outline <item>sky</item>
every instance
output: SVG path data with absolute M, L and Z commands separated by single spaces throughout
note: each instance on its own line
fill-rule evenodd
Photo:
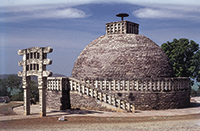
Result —
M 116 17 L 116 14 L 121 13 L 127 13 L 130 15 L 124 19 L 130 21 L 140 24 L 139 29 L 139 34 L 143 35 L 148 37 L 160 46 L 167 41 L 171 41 L 175 38 L 188 38 L 189 40 L 193 40 L 200 45 L 200 0 L 169 0 L 165 1 L 157 0 L 0 0 L 0 74 L 15 74 L 19 71 L 22 71 L 22 67 L 18 66 L 18 61 L 22 61 L 22 57 L 17 54 L 17 50 L 33 47 L 46 47 L 48 46 L 53 48 L 53 52 L 47 55 L 53 61 L 52 65 L 47 65 L 47 70 L 50 70 L 54 73 L 63 74 L 67 76 L 71 76 L 71 72 L 74 64 L 81 51 L 92 41 L 100 36 L 105 35 L 105 23 L 116 21 L 120 21 L 120 18 Z

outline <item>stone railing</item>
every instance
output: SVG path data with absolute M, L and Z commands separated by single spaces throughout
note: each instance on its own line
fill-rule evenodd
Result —
M 67 90 L 68 86 L 69 87 L 71 91 L 76 91 L 78 92 L 94 98 L 100 101 L 110 105 L 116 107 L 116 109 L 120 109 L 124 110 L 128 112 L 134 112 L 134 106 L 130 104 L 130 103 L 125 100 L 122 100 L 120 99 L 116 96 L 110 95 L 106 93 L 102 93 L 101 90 L 98 89 L 93 87 L 92 85 L 88 85 L 81 81 L 73 78 L 61 77 L 49 77 L 48 79 L 47 86 L 47 90 L 55 90 L 59 91 L 63 90 Z M 69 81 L 69 86 L 68 84 Z
M 116 95 L 111 91 L 139 91 L 144 92 L 142 91 L 157 92 L 166 92 L 183 90 L 187 90 L 190 88 L 189 85 L 189 78 L 164 78 L 144 79 L 122 80 L 87 80 L 81 79 L 83 80 L 78 80 L 74 78 L 66 77 L 48 77 L 47 90 L 69 90 L 78 92 L 94 98 L 115 108 L 116 109 L 124 110 L 128 112 L 134 112 L 135 108 L 134 105 L 133 105 L 126 100 Z
M 47 90 L 57 90 L 58 91 L 63 90 L 67 90 L 67 87 L 68 77 L 48 77 L 47 80 Z
M 93 87 L 93 86 L 85 84 L 84 82 L 80 82 L 79 80 L 73 78 L 69 78 L 70 88 L 71 91 L 76 91 L 83 94 L 90 96 L 102 102 L 106 103 L 119 109 L 126 110 L 124 111 L 130 112 L 134 112 L 134 110 L 135 110 L 133 105 L 132 105 L 128 102 L 126 100 L 122 100 L 116 96 L 110 95 L 106 93 L 102 93 L 101 90 L 98 89 Z
M 159 92 L 172 91 L 189 89 L 189 82 L 190 84 L 189 78 L 183 77 L 179 78 L 178 77 L 174 78 L 161 78 L 147 79 L 149 78 L 143 79 L 124 80 L 92 80 L 86 79 L 88 80 L 82 79 L 81 82 L 86 83 L 86 85 L 92 86 L 101 90 L 113 90 L 137 91 L 146 91 Z

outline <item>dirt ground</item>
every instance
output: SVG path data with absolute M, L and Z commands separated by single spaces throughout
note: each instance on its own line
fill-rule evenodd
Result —
M 17 130 L 24 131 L 85 131 L 100 131 L 104 130 L 111 131 L 135 131 L 133 130 L 140 131 L 200 131 L 200 122 L 199 103 L 194 103 L 192 107 L 187 109 L 186 112 L 190 115 L 177 115 L 181 110 L 174 110 L 176 114 L 176 115 L 170 116 L 163 115 L 156 116 L 156 115 L 154 111 L 155 115 L 151 116 L 130 117 L 118 117 L 111 115 L 112 116 L 103 117 L 100 113 L 99 115 L 101 116 L 87 116 L 87 114 L 83 114 L 82 116 L 71 116 L 65 115 L 66 117 L 65 121 L 60 121 L 58 120 L 58 116 L 49 116 L 40 118 L 36 118 L 30 117 L 25 119 L 21 119 L 9 120 L 0 121 L 0 131 L 19 131 Z M 167 111 L 160 111 L 161 115 L 163 112 L 167 113 Z M 197 113 L 193 114 L 192 113 L 193 111 Z
M 7 130 L 13 131 L 18 130 L 31 130 L 29 131 L 35 130 L 33 131 L 42 130 L 60 130 L 58 131 L 67 130 L 77 130 L 75 131 L 84 130 L 98 130 L 96 131 L 105 130 L 139 130 L 143 131 L 143 130 L 147 131 L 160 130 L 166 131 L 165 130 L 175 131 L 179 130 L 184 131 L 199 131 L 200 129 L 200 114 L 196 115 L 181 116 L 167 117 L 146 117 L 130 118 L 124 117 L 126 118 L 110 117 L 91 117 L 87 116 L 81 117 L 67 117 L 65 121 L 59 121 L 57 117 L 53 117 L 33 118 L 29 119 L 14 120 L 8 121 L 4 121 L 0 122 L 0 128 L 2 131 Z
M 14 107 L 17 107 L 22 105 L 24 103 L 22 102 L 12 101 L 8 103 L 0 103 L 0 116 L 15 115 L 17 115 L 13 110 Z

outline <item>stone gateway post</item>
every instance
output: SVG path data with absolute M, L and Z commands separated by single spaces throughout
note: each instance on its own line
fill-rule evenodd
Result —
M 31 47 L 31 48 L 19 50 L 18 53 L 18 55 L 22 55 L 23 56 L 23 60 L 18 62 L 19 66 L 23 66 L 23 71 L 19 71 L 18 74 L 19 77 L 22 77 L 22 82 L 23 86 L 22 87 L 24 90 L 24 111 L 25 115 L 30 115 L 30 80 L 31 80 L 30 76 L 38 76 L 38 80 L 39 98 L 40 116 L 41 117 L 46 116 L 46 95 L 47 81 L 47 77 L 52 76 L 52 72 L 50 71 L 46 71 L 46 65 L 48 65 L 52 64 L 52 60 L 48 59 L 47 58 L 47 53 L 51 53 L 53 50 L 53 48 L 49 47 Z

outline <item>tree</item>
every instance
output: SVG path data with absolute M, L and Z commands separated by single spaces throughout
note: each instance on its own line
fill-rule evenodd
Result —
M 197 91 L 197 96 L 200 96 L 200 85 L 198 85 L 199 87 Z
M 37 102 L 38 100 L 39 102 L 39 91 L 37 82 L 33 81 L 31 81 L 30 86 L 30 98 L 35 98 Z
M 16 88 L 18 89 L 22 87 L 20 87 L 21 83 L 21 80 L 18 76 L 14 75 L 10 75 L 6 78 L 2 79 L 0 79 L 0 96 L 7 96 L 11 97 L 11 93 L 15 87 Z
M 161 47 L 167 55 L 173 65 L 173 68 L 175 72 L 175 76 L 178 77 L 189 77 L 198 81 L 200 81 L 200 55 L 199 44 L 192 40 L 189 41 L 189 40 L 185 38 L 178 39 L 180 40 L 175 39 L 171 42 L 163 43 L 161 46 Z
M 39 102 L 39 92 L 37 83 L 35 81 L 31 81 L 30 84 L 30 98 L 35 98 L 37 102 L 38 100 Z M 23 88 L 20 88 L 20 91 L 16 94 L 14 94 L 11 98 L 12 101 L 23 101 L 23 94 L 24 96 Z
M 23 88 L 21 87 L 22 85 L 21 78 L 16 75 L 10 75 L 6 78 L 2 79 L 0 79 L 0 96 L 7 96 L 11 98 L 11 100 L 20 101 L 24 100 L 23 99 Z M 31 81 L 30 84 L 30 98 L 35 98 L 38 102 L 39 98 L 39 93 L 38 86 L 37 82 L 33 81 Z M 16 95 L 15 93 L 13 96 L 11 92 L 14 90 L 12 89 L 19 89 L 19 91 Z
M 195 53 L 194 58 L 194 62 L 196 67 L 194 72 L 194 76 L 198 82 L 199 80 L 200 82 L 200 50 L 199 50 Z

